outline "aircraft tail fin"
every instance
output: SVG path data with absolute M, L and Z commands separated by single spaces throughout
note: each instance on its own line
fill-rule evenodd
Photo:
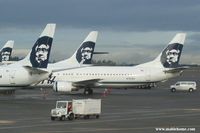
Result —
M 70 59 L 74 61 L 74 62 L 78 62 L 80 64 L 91 64 L 91 62 L 93 55 L 96 42 L 98 34 L 98 32 L 96 31 L 91 31 L 85 39 L 81 44 L 79 48 L 76 50 L 74 54 Z
M 173 39 L 171 40 L 167 46 L 159 55 L 154 61 L 155 62 L 160 62 L 164 68 L 175 68 L 179 66 L 179 63 L 182 51 L 186 36 L 186 33 L 177 33 Z
M 92 56 L 93 58 L 94 50 L 98 34 L 98 32 L 96 31 L 91 31 L 81 44 L 79 47 L 72 56 L 68 59 L 55 63 L 54 65 L 63 65 L 61 66 L 70 65 L 68 64 L 73 65 L 78 65 L 87 64 L 91 64 Z
M 7 41 L 6 43 L 0 51 L 0 62 L 7 61 L 9 61 L 11 56 L 13 47 L 14 45 L 14 41 L 12 40 Z
M 28 63 L 31 67 L 38 68 L 47 68 L 49 60 L 50 53 L 53 40 L 54 32 L 55 32 L 56 24 L 47 24 L 45 28 L 37 40 L 32 48 L 31 52 L 22 60 L 24 65 L 26 66 Z

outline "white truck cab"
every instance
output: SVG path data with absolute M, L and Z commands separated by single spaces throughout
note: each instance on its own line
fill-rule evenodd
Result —
M 55 120 L 55 118 L 59 118 L 61 120 L 65 120 L 65 118 L 68 118 L 69 120 L 73 119 L 73 115 L 69 116 L 72 112 L 72 101 L 57 101 L 56 104 L 56 108 L 51 110 L 51 120 Z
M 196 90 L 196 82 L 192 81 L 179 81 L 177 82 L 173 85 L 170 86 L 171 92 L 180 91 L 185 91 L 194 92 L 192 91 Z
M 100 118 L 99 117 L 101 113 L 101 99 L 78 99 L 80 100 L 64 101 L 57 101 L 56 104 L 56 108 L 51 110 L 51 120 L 55 120 L 55 118 L 59 118 L 59 120 L 66 120 L 64 119 L 68 118 L 68 120 L 73 120 L 74 118 L 78 118 L 82 116 L 86 119 L 87 119 L 91 116 L 96 116 L 96 118 Z

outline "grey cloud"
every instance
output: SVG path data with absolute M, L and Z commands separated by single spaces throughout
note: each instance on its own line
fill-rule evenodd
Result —
M 0 27 L 11 26 L 20 26 L 44 24 L 48 22 L 55 22 L 61 25 L 70 27 L 81 28 L 91 28 L 89 27 L 100 29 L 114 30 L 137 31 L 149 31 L 162 30 L 169 31 L 173 30 L 190 31 L 196 31 L 200 29 L 199 26 L 200 19 L 199 15 L 200 9 L 200 1 L 178 0 L 169 0 L 165 1 L 157 0 L 95 0 L 86 0 L 82 1 L 78 0 L 60 0 L 56 1 L 42 0 L 36 0 L 32 1 L 26 0 L 19 0 L 15 1 L 11 0 L 2 0 L 0 3 L 0 12 L 1 20 Z
M 110 53 L 107 55 L 96 55 L 95 54 L 94 59 L 98 60 L 107 59 L 112 60 L 118 63 L 124 63 L 137 64 L 142 63 L 153 60 L 157 56 L 158 56 L 161 51 L 162 51 L 163 47 L 162 45 L 158 46 L 141 45 L 139 44 L 133 44 L 131 45 L 121 45 L 123 46 L 116 45 L 118 46 L 112 45 L 104 45 L 107 47 L 101 47 L 100 51 L 107 51 Z
M 200 9 L 200 1 L 182 0 L 121 0 L 59 0 L 55 1 L 43 0 L 0 0 L 0 14 L 1 18 L 0 25 L 1 43 L 3 43 L 9 39 L 14 39 L 16 42 L 15 48 L 25 48 L 29 49 L 35 41 L 46 23 L 53 22 L 57 23 L 57 28 L 55 36 L 51 59 L 63 59 L 70 56 L 91 29 L 94 30 L 98 30 L 103 34 L 99 36 L 97 43 L 96 51 L 106 51 L 110 52 L 109 58 L 116 61 L 132 63 L 142 63 L 150 60 L 157 56 L 169 40 L 168 37 L 172 37 L 175 32 L 180 31 L 190 32 L 191 33 L 187 38 L 183 51 L 183 57 L 180 61 L 190 61 L 190 57 L 196 57 L 192 59 L 198 62 L 198 58 L 200 46 L 199 44 L 200 40 L 199 34 L 200 26 L 199 27 L 200 19 L 199 15 Z M 152 33 L 151 31 L 158 31 L 161 33 Z M 136 37 L 132 32 L 139 33 Z M 104 55 L 101 59 L 107 59 Z M 144 32 L 149 31 L 148 35 Z M 164 37 L 164 36 L 166 36 L 166 41 Z M 141 42 L 143 44 L 137 44 Z
M 200 43 L 200 33 L 194 33 L 190 35 L 187 37 L 187 39 L 191 44 L 196 45 L 198 43 Z
M 182 52 L 184 52 L 191 55 L 199 55 L 200 51 L 199 53 L 200 49 L 200 33 L 198 32 L 194 33 L 192 33 L 188 35 L 185 42 L 184 51 Z

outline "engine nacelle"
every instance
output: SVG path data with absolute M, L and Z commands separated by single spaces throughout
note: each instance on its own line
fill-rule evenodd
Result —
M 53 90 L 57 92 L 69 92 L 77 90 L 77 88 L 72 85 L 72 82 L 60 81 L 55 81 L 53 85 Z

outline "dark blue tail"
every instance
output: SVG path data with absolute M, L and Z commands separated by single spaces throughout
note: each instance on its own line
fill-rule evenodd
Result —
M 155 60 L 156 61 L 161 62 L 162 66 L 166 68 L 175 68 L 179 66 L 180 57 L 182 52 L 183 47 L 186 35 L 185 33 L 178 33 L 167 46 L 160 54 Z
M 93 56 L 95 45 L 97 39 L 98 33 L 97 31 L 94 31 L 90 32 L 88 36 L 86 38 L 82 43 L 73 56 L 75 56 L 78 63 L 81 64 L 91 64 L 91 61 Z
M 32 66 L 32 67 L 39 68 L 47 68 L 49 60 L 49 57 L 50 53 L 53 40 L 54 33 L 55 31 L 55 26 L 57 25 L 53 24 L 47 24 L 47 25 L 43 32 L 32 48 L 30 55 L 30 62 Z

